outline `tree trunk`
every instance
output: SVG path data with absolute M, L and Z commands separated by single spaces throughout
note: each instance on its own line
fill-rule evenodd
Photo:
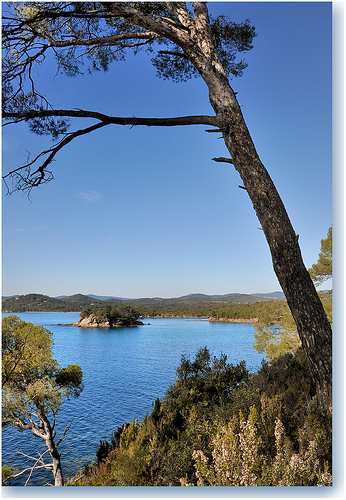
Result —
M 58 486 L 63 486 L 64 484 L 63 476 L 62 471 L 60 456 L 55 446 L 54 447 L 53 449 L 49 448 L 50 453 L 53 461 L 53 472 L 55 484 L 53 485 Z
M 60 455 L 55 444 L 53 434 L 53 430 L 48 419 L 44 416 L 41 416 L 41 420 L 43 421 L 46 433 L 45 442 L 50 454 L 52 459 L 53 464 L 54 486 L 63 486 L 64 484 Z
M 210 93 L 210 101 L 217 115 L 226 145 L 231 155 L 233 164 L 239 173 L 251 200 L 270 248 L 274 270 L 284 293 L 296 324 L 303 348 L 309 361 L 311 372 L 316 384 L 317 396 L 320 404 L 332 411 L 332 330 L 321 302 L 311 278 L 303 262 L 298 242 L 298 236 L 294 231 L 282 201 L 267 171 L 258 156 L 234 93 L 229 84 L 222 76 L 215 82 L 214 77 L 207 82 Z

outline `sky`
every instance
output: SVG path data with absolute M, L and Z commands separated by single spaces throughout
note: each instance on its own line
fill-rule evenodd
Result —
M 30 200 L 19 193 L 2 196 L 2 296 L 40 292 L 53 297 L 81 293 L 133 298 L 146 297 L 177 297 L 191 293 L 217 294 L 270 292 L 280 290 L 272 265 L 268 246 L 249 198 L 244 190 L 237 188 L 242 181 L 232 165 L 212 162 L 213 157 L 229 155 L 219 135 L 205 133 L 206 126 L 164 128 L 126 127 L 114 125 L 75 140 L 58 154 L 53 165 L 55 180 L 32 192 Z M 305 265 L 309 267 L 318 259 L 321 238 L 325 238 L 332 223 L 332 17 L 331 2 L 209 2 L 210 14 L 223 14 L 238 22 L 249 18 L 258 35 L 254 40 L 254 48 L 245 56 L 248 64 L 242 77 L 231 81 L 259 155 L 278 189 L 299 239 Z M 114 62 L 107 73 L 102 72 L 71 78 L 56 73 L 55 65 L 50 61 L 35 74 L 40 90 L 58 107 L 94 110 L 117 116 L 165 117 L 212 113 L 206 85 L 200 78 L 178 84 L 160 79 L 145 52 L 134 56 L 129 54 L 125 62 Z M 26 124 L 5 126 L 2 141 L 2 167 L 5 172 L 21 164 L 29 151 L 34 154 L 51 145 L 50 139 L 30 134 Z M 73 131 L 81 122 L 71 123 Z M 321 288 L 331 288 L 329 281 Z

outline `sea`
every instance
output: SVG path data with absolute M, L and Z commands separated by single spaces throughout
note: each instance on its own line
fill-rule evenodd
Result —
M 53 355 L 62 368 L 70 364 L 78 364 L 82 367 L 84 390 L 79 397 L 65 403 L 56 419 L 56 440 L 60 437 L 66 427 L 71 425 L 59 447 L 65 480 L 76 475 L 84 466 L 96 461 L 96 452 L 102 439 L 110 441 L 112 433 L 125 423 L 129 423 L 137 417 L 139 422 L 151 411 L 156 398 L 163 398 L 167 390 L 173 383 L 183 354 L 193 360 L 198 350 L 206 346 L 212 355 L 226 354 L 228 363 L 236 364 L 245 359 L 247 369 L 253 372 L 260 368 L 263 355 L 254 351 L 254 326 L 248 323 L 216 323 L 204 319 L 174 318 L 146 318 L 143 325 L 129 328 L 103 329 L 89 329 L 70 326 L 80 318 L 78 313 L 17 313 L 20 318 L 35 325 L 42 325 L 54 334 Z M 26 430 L 21 432 L 13 428 L 2 431 L 2 465 L 14 466 L 18 471 L 33 464 L 46 449 L 44 442 Z M 42 486 L 52 481 L 52 473 L 35 470 L 27 485 Z M 12 486 L 23 486 L 28 478 L 28 473 L 11 482 Z

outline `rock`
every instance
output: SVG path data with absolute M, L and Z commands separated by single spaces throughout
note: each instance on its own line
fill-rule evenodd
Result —
M 79 320 L 78 322 L 72 324 L 72 326 L 86 328 L 109 328 L 110 326 L 109 322 L 108 321 L 100 323 L 97 322 L 97 318 L 95 314 L 91 314 L 91 315 Z

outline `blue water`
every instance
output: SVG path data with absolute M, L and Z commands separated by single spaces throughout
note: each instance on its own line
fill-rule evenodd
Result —
M 72 476 L 86 464 L 95 461 L 95 454 L 101 440 L 109 440 L 113 431 L 126 422 L 130 422 L 137 416 L 140 422 L 145 415 L 151 412 L 152 404 L 157 397 L 162 398 L 175 378 L 175 370 L 179 366 L 182 354 L 190 355 L 192 360 L 199 348 L 207 346 L 212 354 L 219 357 L 221 353 L 227 354 L 228 362 L 235 364 L 245 359 L 249 371 L 256 371 L 259 367 L 263 356 L 256 353 L 252 346 L 254 342 L 254 329 L 252 324 L 226 323 L 213 323 L 203 320 L 179 319 L 146 319 L 143 326 L 120 329 L 81 329 L 69 325 L 79 319 L 79 313 L 19 313 L 19 318 L 37 325 L 43 325 L 54 333 L 54 357 L 63 368 L 71 363 L 82 365 L 84 390 L 79 398 L 66 403 L 57 417 L 57 438 L 73 418 L 72 426 L 59 447 L 62 458 L 64 476 Z M 44 451 L 46 445 L 28 431 L 20 432 L 14 428 L 3 432 L 2 443 L 3 464 L 15 466 L 19 471 L 30 462 L 16 451 L 22 451 L 37 458 L 38 450 Z M 51 474 L 34 472 L 30 485 L 43 485 L 45 481 L 51 481 Z M 26 479 L 20 478 L 13 485 L 23 485 Z

